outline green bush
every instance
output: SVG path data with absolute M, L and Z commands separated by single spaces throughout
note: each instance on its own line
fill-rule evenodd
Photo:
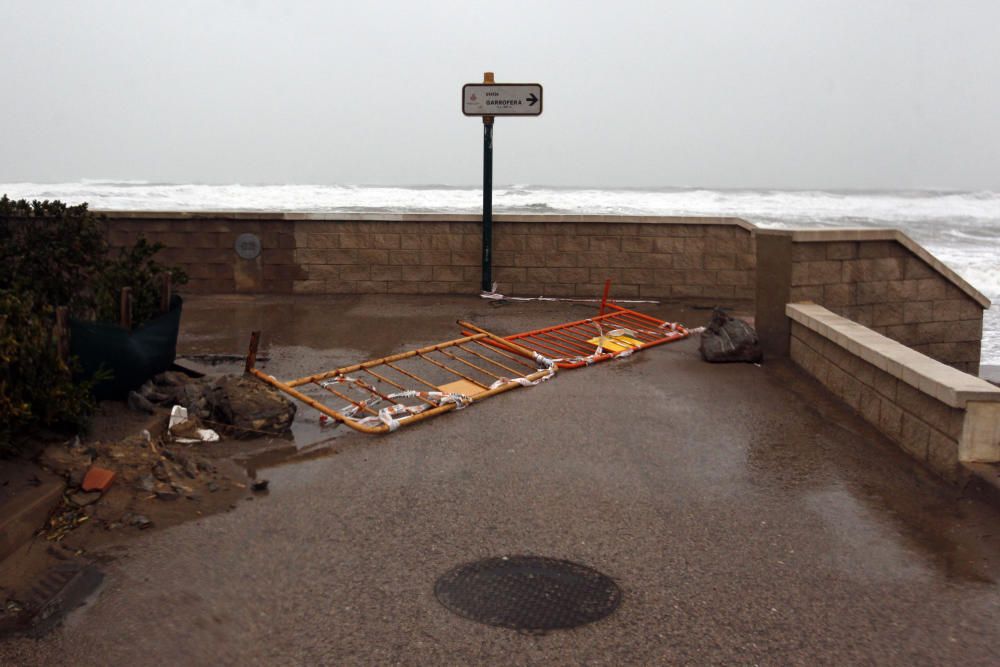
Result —
M 65 306 L 76 319 L 115 322 L 119 321 L 121 288 L 132 287 L 132 326 L 138 326 L 159 314 L 161 285 L 164 274 L 170 272 L 174 286 L 187 282 L 184 272 L 161 265 L 152 258 L 163 246 L 140 239 L 135 246 L 111 253 L 100 218 L 89 211 L 86 204 L 71 207 L 57 201 L 13 201 L 0 196 L 0 453 L 12 451 L 11 436 L 28 426 L 82 426 L 93 407 L 91 383 L 73 384 L 71 369 L 59 357 L 53 337 L 55 307 Z
M 9 291 L 0 291 L 0 453 L 11 453 L 14 448 L 12 439 L 18 431 L 33 425 L 83 427 L 94 406 L 90 382 L 73 383 L 71 370 L 60 357 L 53 337 L 54 323 L 52 307 L 36 302 L 30 291 L 19 295 Z
M 185 284 L 188 276 L 180 269 L 165 267 L 152 259 L 164 246 L 140 238 L 134 247 L 121 249 L 113 256 L 100 218 L 88 210 L 87 204 L 68 206 L 58 201 L 31 202 L 10 200 L 5 195 L 0 198 L 0 290 L 9 290 L 17 294 L 31 293 L 39 304 L 68 307 L 71 315 L 79 319 L 112 322 L 119 321 L 121 289 L 132 287 L 133 326 L 137 326 L 159 314 L 162 275 L 169 272 L 174 286 Z
M 104 264 L 107 246 L 102 227 L 94 215 L 88 212 L 86 205 L 68 206 L 60 202 L 39 202 L 13 201 L 4 196 L 0 200 L 0 290 L 8 290 L 20 295 L 31 294 L 37 304 L 69 307 L 72 315 L 86 317 L 91 305 L 92 296 L 87 289 Z

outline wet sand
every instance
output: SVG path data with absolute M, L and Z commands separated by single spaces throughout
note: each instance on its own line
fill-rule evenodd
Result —
M 785 362 L 712 366 L 699 361 L 695 339 L 586 369 L 565 372 L 537 387 L 517 390 L 382 438 L 320 429 L 316 414 L 302 408 L 296 429 L 296 447 L 328 448 L 335 454 L 264 468 L 272 490 L 236 510 L 168 529 L 133 542 L 127 555 L 109 564 L 104 589 L 61 628 L 43 639 L 0 643 L 0 664 L 197 664 L 719 664 L 996 664 L 1000 659 L 1000 513 L 935 480 L 795 368 Z M 197 299 L 186 306 L 180 350 L 189 354 L 242 352 L 251 328 L 263 328 L 268 373 L 286 378 L 457 336 L 452 320 L 465 317 L 502 334 L 587 315 L 587 309 L 569 304 L 529 303 L 496 308 L 476 299 L 369 297 L 344 299 Z M 457 563 L 502 554 L 535 554 L 578 561 L 614 577 L 625 593 L 621 608 L 607 619 L 578 629 L 533 636 L 477 624 L 447 612 L 433 597 L 434 580 Z M 709 319 L 706 311 L 646 305 L 640 309 L 697 327 Z

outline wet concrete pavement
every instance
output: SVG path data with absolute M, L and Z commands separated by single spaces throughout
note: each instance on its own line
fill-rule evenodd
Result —
M 336 455 L 265 469 L 272 491 L 234 510 L 146 537 L 106 566 L 107 582 L 97 597 L 48 638 L 0 643 L 1 664 L 678 664 L 997 664 L 1000 659 L 1000 513 L 935 481 L 789 364 L 707 366 L 698 358 L 696 340 L 645 351 L 631 359 L 559 374 L 553 381 L 499 396 L 383 438 L 345 432 L 335 439 Z M 455 336 L 454 318 L 467 317 L 502 334 L 585 315 L 580 306 L 534 303 L 495 308 L 475 299 L 374 297 L 361 299 L 197 300 L 185 307 L 183 352 L 241 352 L 251 327 L 264 329 L 271 374 L 286 378 Z M 616 578 L 625 595 L 617 613 L 590 626 L 536 637 L 477 624 L 449 613 L 433 596 L 434 579 L 458 563 L 501 554 L 536 554 L 578 561 Z M 708 319 L 708 312 L 642 307 L 696 327 Z M 297 446 L 320 437 L 315 414 L 302 408 Z

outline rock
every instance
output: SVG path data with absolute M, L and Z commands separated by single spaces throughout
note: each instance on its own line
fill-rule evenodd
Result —
M 152 466 L 152 475 L 158 480 L 165 482 L 169 482 L 171 479 L 169 472 L 164 461 L 159 461 Z
M 191 383 L 193 379 L 181 372 L 168 370 L 154 377 L 153 381 L 157 386 L 176 387 L 180 387 Z
M 178 458 L 177 462 L 186 476 L 192 479 L 196 478 L 198 475 L 198 467 L 190 458 L 185 455 L 181 454 Z
M 210 419 L 211 415 L 211 411 L 209 407 L 208 401 L 204 395 L 202 395 L 195 401 L 189 409 L 193 410 L 193 415 L 198 418 L 203 419 Z
M 141 386 L 138 393 L 152 403 L 159 404 L 165 403 L 173 399 L 173 393 L 169 387 L 162 388 L 158 387 L 150 381 Z
M 81 487 L 86 471 L 84 468 L 78 468 L 69 472 L 67 480 L 70 487 Z
M 702 333 L 700 341 L 700 351 L 703 359 L 709 362 L 747 362 L 756 363 L 761 361 L 763 356 L 758 337 L 754 329 L 744 321 L 730 317 L 723 310 L 716 308 L 713 313 L 712 320 Z
M 155 411 L 155 406 L 145 397 L 141 394 L 135 391 L 130 391 L 128 397 L 127 404 L 130 409 L 136 412 L 142 412 L 148 414 L 153 414 Z
M 256 480 L 251 483 L 251 489 L 253 492 L 260 493 L 268 490 L 269 484 L 269 480 L 265 479 L 259 479 L 261 480 Z
M 152 475 L 145 475 L 136 481 L 135 485 L 137 489 L 149 493 L 153 492 L 156 484 Z
M 215 422 L 232 426 L 232 436 L 239 438 L 253 438 L 265 435 L 279 435 L 287 432 L 290 428 L 296 412 L 296 406 L 274 389 L 253 378 L 241 376 L 223 376 L 217 380 L 205 394 L 211 414 L 211 419 Z
M 90 505 L 100 499 L 103 494 L 99 491 L 92 491 L 88 492 L 80 491 L 70 495 L 69 500 L 75 505 L 79 507 L 84 507 Z
M 139 388 L 138 393 L 145 398 L 153 403 L 162 403 L 169 399 L 171 392 L 167 391 L 163 391 L 151 381 L 148 381 Z
M 72 486 L 79 486 L 87 469 L 91 465 L 93 457 L 85 447 L 81 446 L 70 448 L 64 445 L 56 444 L 45 448 L 39 458 L 39 464 L 56 474 L 67 477 L 76 476 L 77 480 Z
M 215 482 L 211 481 L 207 484 L 207 488 L 210 493 L 214 493 L 218 491 L 220 489 L 219 485 Z
M 149 518 L 144 515 L 138 514 L 131 516 L 129 523 L 134 526 L 140 529 L 144 529 L 148 528 L 152 526 L 152 522 Z

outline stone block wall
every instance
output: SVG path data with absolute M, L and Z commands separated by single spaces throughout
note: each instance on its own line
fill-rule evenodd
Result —
M 168 246 L 161 258 L 184 267 L 191 277 L 188 292 L 264 292 L 318 294 L 398 293 L 407 294 L 478 294 L 481 280 L 481 224 L 478 216 L 449 215 L 317 216 L 302 214 L 179 214 L 109 213 L 109 236 L 114 246 L 133 242 L 140 234 Z M 494 227 L 494 279 L 501 294 L 598 297 L 608 277 L 614 282 L 613 295 L 620 298 L 696 298 L 710 304 L 752 300 L 756 257 L 751 225 L 737 219 L 574 216 L 497 216 Z M 259 235 L 264 250 L 256 260 L 241 260 L 232 248 L 237 236 L 245 231 Z
M 814 302 L 955 368 L 978 375 L 984 310 L 990 306 L 989 300 L 928 251 L 895 229 L 829 229 L 825 230 L 757 230 L 756 317 L 765 352 L 777 357 L 788 353 L 789 325 L 783 309 L 786 303 Z
M 606 279 L 614 281 L 613 294 L 621 298 L 701 297 L 711 299 L 751 299 L 755 258 L 750 230 L 724 221 L 581 222 L 577 219 L 546 220 L 549 216 L 499 217 L 494 225 L 493 277 L 501 294 L 563 296 L 598 296 Z M 305 276 L 293 285 L 296 292 L 329 293 L 433 293 L 476 294 L 481 282 L 481 226 L 476 219 L 465 221 L 299 221 L 296 226 L 296 256 Z
M 622 298 L 700 298 L 710 303 L 752 300 L 756 259 L 751 231 L 741 220 L 707 218 L 635 219 L 622 218 L 602 221 L 568 220 L 553 222 L 518 221 L 500 222 L 495 228 L 495 279 L 502 294 L 592 297 L 599 294 L 606 279 L 612 279 L 614 296 Z
M 179 289 L 184 292 L 223 294 L 241 292 L 268 293 L 291 293 L 295 282 L 302 279 L 304 274 L 295 257 L 294 222 L 280 219 L 240 219 L 194 214 L 156 214 L 130 213 L 112 215 L 106 222 L 109 241 L 113 248 L 131 246 L 142 236 L 151 242 L 162 243 L 165 247 L 157 256 L 158 261 L 182 267 L 189 276 L 189 283 Z M 236 238 L 242 233 L 252 233 L 258 236 L 265 251 L 254 260 L 244 260 L 237 255 L 234 249 Z
M 481 271 L 480 242 L 477 226 L 470 222 L 410 221 L 306 221 L 296 222 L 294 257 L 302 270 L 302 277 L 293 284 L 293 291 L 297 293 L 332 294 L 394 293 L 409 294 L 477 294 Z
M 789 304 L 789 309 L 794 311 L 791 326 L 790 358 L 906 452 L 946 479 L 957 482 L 963 475 L 962 461 L 996 461 L 1000 452 L 1000 391 L 986 382 L 959 372 L 886 338 L 871 335 L 871 330 L 839 317 L 821 306 Z
M 982 333 L 983 306 L 924 259 L 896 240 L 820 241 L 797 242 L 793 240 L 790 302 L 813 301 L 841 315 L 952 366 L 973 374 L 978 374 Z

